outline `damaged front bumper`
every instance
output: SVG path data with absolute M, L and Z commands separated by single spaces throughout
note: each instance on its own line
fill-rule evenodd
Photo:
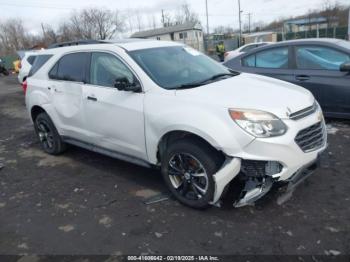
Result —
M 241 159 L 237 158 L 231 158 L 225 162 L 222 168 L 214 175 L 215 187 L 214 195 L 213 200 L 210 204 L 217 205 L 227 185 L 239 174 L 241 167 Z
M 267 194 L 275 183 L 286 185 L 285 196 L 283 199 L 288 199 L 292 194 L 295 188 L 315 171 L 320 165 L 320 153 L 317 158 L 317 159 L 305 165 L 301 168 L 292 176 L 288 179 L 283 181 L 279 181 L 278 177 L 274 177 L 274 174 L 279 173 L 283 167 L 277 162 L 259 161 L 245 161 L 238 158 L 232 158 L 225 162 L 224 166 L 214 175 L 214 179 L 216 186 L 213 200 L 210 204 L 218 205 L 221 198 L 226 187 L 236 178 L 243 184 L 239 195 L 233 205 L 235 207 L 241 207 L 254 204 L 253 203 Z
M 222 188 L 233 187 L 235 193 L 233 200 L 235 207 L 240 207 L 252 204 L 270 191 L 273 185 L 287 185 L 286 194 L 291 195 L 295 188 L 304 180 L 313 173 L 319 164 L 320 160 L 320 155 L 327 147 L 327 135 L 325 123 L 320 112 L 318 112 L 297 121 L 290 119 L 283 120 L 289 127 L 288 132 L 282 136 L 272 137 L 268 139 L 261 138 L 257 138 L 240 150 L 235 152 L 228 149 L 223 150 L 230 160 L 225 166 L 213 176 L 221 176 L 228 172 L 226 168 L 231 166 L 231 172 L 228 179 L 220 178 L 221 181 L 230 181 L 227 185 L 219 184 L 219 190 L 215 190 L 213 204 L 217 204 L 222 197 Z M 236 162 L 236 166 L 232 164 Z

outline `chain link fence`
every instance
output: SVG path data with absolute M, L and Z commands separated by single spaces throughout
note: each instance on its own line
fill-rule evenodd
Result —
M 332 27 L 334 28 L 330 28 L 315 30 L 311 30 L 298 32 L 284 33 L 278 33 L 277 39 L 278 41 L 289 40 L 299 39 L 312 38 L 333 38 L 344 39 L 348 39 L 348 27 Z

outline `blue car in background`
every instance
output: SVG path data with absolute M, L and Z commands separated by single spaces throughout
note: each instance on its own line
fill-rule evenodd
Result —
M 312 92 L 315 97 L 320 104 L 324 112 L 326 117 L 343 118 L 350 119 L 350 41 L 335 39 L 301 39 L 281 42 L 257 48 L 251 51 L 234 58 L 224 63 L 228 68 L 241 72 L 254 73 L 276 78 L 302 86 Z

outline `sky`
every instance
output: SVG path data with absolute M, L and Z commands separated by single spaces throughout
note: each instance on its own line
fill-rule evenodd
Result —
M 182 3 L 188 3 L 194 11 L 198 14 L 204 28 L 206 28 L 205 4 L 205 0 L 133 0 L 129 1 L 125 0 L 49 0 L 42 1 L 36 0 L 0 0 L 0 9 L 1 11 L 0 22 L 8 18 L 18 18 L 22 19 L 28 31 L 35 34 L 39 34 L 41 29 L 41 23 L 45 23 L 49 24 L 54 28 L 73 11 L 89 7 L 100 7 L 107 8 L 112 10 L 116 9 L 120 10 L 122 15 L 127 15 L 139 13 L 141 15 L 144 29 L 150 28 L 152 16 L 156 17 L 156 21 L 160 26 L 161 14 L 162 9 L 173 15 Z M 296 16 L 304 14 L 309 10 L 317 9 L 321 9 L 326 0 L 241 0 L 242 20 L 243 27 L 248 24 L 248 14 L 251 13 L 251 23 L 263 22 L 267 23 L 282 17 Z M 222 25 L 238 28 L 238 0 L 208 0 L 209 24 L 211 32 L 216 27 Z M 350 5 L 350 0 L 337 0 L 337 4 Z M 328 0 L 334 3 L 336 0 Z

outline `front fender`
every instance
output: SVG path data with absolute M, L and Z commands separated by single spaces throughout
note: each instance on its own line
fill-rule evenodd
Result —
M 240 152 L 244 146 L 248 145 L 254 138 L 246 133 L 234 123 L 230 117 L 227 109 L 222 107 L 212 106 L 200 103 L 179 103 L 178 100 L 171 97 L 163 97 L 154 102 L 152 98 L 146 98 L 145 103 L 145 119 L 146 141 L 147 150 L 149 161 L 153 164 L 157 164 L 157 154 L 159 142 L 168 133 L 174 131 L 184 131 L 192 133 L 200 137 L 219 150 L 230 156 L 234 156 L 235 152 Z

